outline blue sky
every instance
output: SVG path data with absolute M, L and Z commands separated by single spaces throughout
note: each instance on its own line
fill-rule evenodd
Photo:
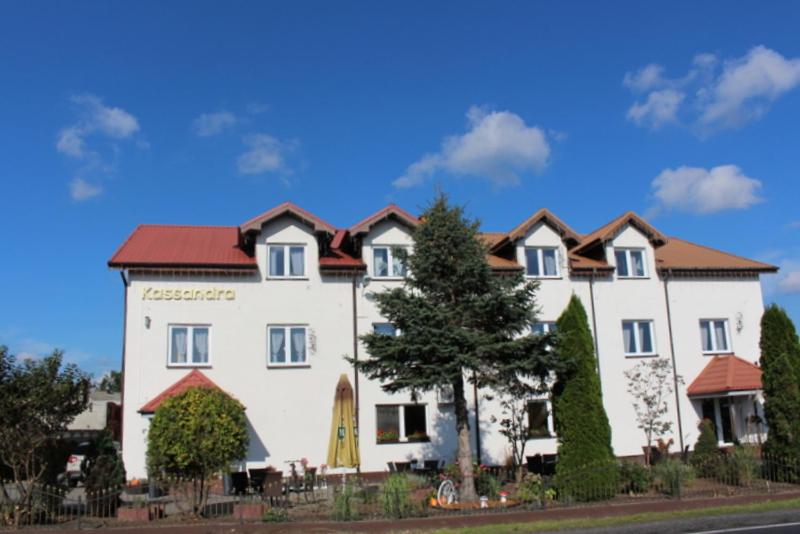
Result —
M 665 233 L 782 266 L 782 273 L 765 281 L 765 301 L 781 303 L 800 322 L 800 212 L 797 208 L 800 126 L 800 6 L 795 2 L 671 2 L 668 11 L 656 3 L 486 2 L 292 2 L 279 5 L 262 2 L 6 2 L 0 5 L 0 190 L 3 201 L 0 341 L 17 354 L 39 354 L 61 346 L 72 360 L 96 374 L 120 364 L 123 290 L 118 273 L 107 270 L 106 261 L 138 222 L 235 225 L 286 199 L 294 202 L 336 225 L 347 226 L 391 201 L 417 212 L 439 185 L 484 222 L 485 230 L 508 230 L 541 206 L 549 207 L 577 230 L 587 232 L 630 208 L 649 217 Z

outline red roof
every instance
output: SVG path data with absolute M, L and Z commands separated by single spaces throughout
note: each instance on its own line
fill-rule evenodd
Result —
M 312 227 L 316 231 L 324 231 L 334 235 L 336 229 L 332 226 L 318 217 L 290 202 L 285 202 L 249 220 L 240 226 L 242 232 L 253 231 L 258 231 L 264 223 L 286 214 L 291 215 Z
M 373 226 L 386 219 L 392 217 L 409 226 L 414 227 L 420 222 L 418 218 L 394 204 L 390 204 L 377 212 L 369 216 L 351 227 L 350 234 L 356 234 L 369 232 Z
M 154 413 L 159 406 L 166 400 L 180 394 L 193 387 L 206 387 L 220 389 L 217 385 L 197 369 L 194 369 L 172 385 L 140 408 L 139 412 L 145 414 Z
M 714 356 L 706 366 L 690 385 L 687 389 L 687 395 L 692 396 L 718 394 L 736 391 L 747 391 L 761 389 L 762 385 L 761 378 L 762 372 L 759 367 L 745 360 L 734 355 Z
M 247 255 L 239 246 L 239 233 L 237 227 L 185 226 L 157 225 L 139 225 L 107 263 L 112 267 L 139 267 L 143 266 L 154 267 L 212 267 L 257 268 L 256 259 Z

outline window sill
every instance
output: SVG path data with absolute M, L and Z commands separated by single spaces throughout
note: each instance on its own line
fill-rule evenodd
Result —
M 702 355 L 707 357 L 722 356 L 730 355 L 734 353 L 733 351 L 713 351 L 709 352 L 702 352 Z
M 390 440 L 376 441 L 376 445 L 398 444 L 419 443 L 423 443 L 430 442 L 430 438 L 428 437 L 426 438 L 419 438 L 400 440 L 401 439 L 395 440 Z
M 537 440 L 550 439 L 554 439 L 556 436 L 553 434 L 544 434 L 542 435 L 532 435 L 527 437 L 528 441 Z
M 305 276 L 268 276 L 264 279 L 267 281 L 298 281 L 309 280 L 309 277 Z
M 269 369 L 291 369 L 306 368 L 310 368 L 312 364 L 306 363 L 291 363 L 289 364 L 268 364 L 267 367 Z
M 619 280 L 647 280 L 651 278 L 648 276 L 619 276 L 615 277 Z
M 625 354 L 625 358 L 630 359 L 656 358 L 659 356 L 657 353 L 644 353 L 640 354 L 636 353 L 637 354 Z
M 373 276 L 372 279 L 374 281 L 404 281 L 407 277 L 387 276 Z
M 559 280 L 564 278 L 560 275 L 550 276 L 528 275 L 524 275 L 526 279 L 537 280 Z
M 186 368 L 210 368 L 213 366 L 209 363 L 195 363 L 197 364 L 191 363 L 168 363 L 167 368 L 185 369 Z

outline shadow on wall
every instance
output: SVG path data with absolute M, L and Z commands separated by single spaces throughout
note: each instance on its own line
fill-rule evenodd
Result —
M 263 442 L 256 432 L 249 418 L 247 418 L 247 429 L 249 440 L 249 444 L 246 458 L 246 462 L 266 465 L 267 458 L 270 454 Z

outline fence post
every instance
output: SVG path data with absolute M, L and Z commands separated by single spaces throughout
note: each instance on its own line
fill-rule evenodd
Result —
M 243 514 L 243 502 L 244 496 L 239 494 L 238 498 L 239 504 L 238 509 L 239 521 L 240 525 L 244 525 Z
M 546 487 L 549 481 L 549 477 L 543 475 L 541 476 L 540 493 L 539 497 L 540 505 L 541 510 L 546 508 Z
M 83 500 L 82 496 L 78 496 L 77 516 L 78 514 L 77 521 L 77 529 L 81 531 L 82 525 L 81 519 L 82 513 L 82 504 Z

